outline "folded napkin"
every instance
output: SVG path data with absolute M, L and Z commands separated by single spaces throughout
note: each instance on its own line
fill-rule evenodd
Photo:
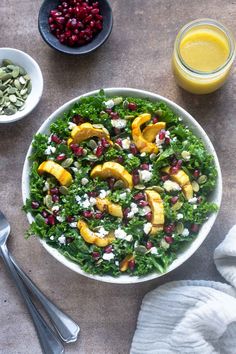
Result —
M 143 300 L 138 318 L 137 327 L 131 347 L 130 354 L 234 354 L 236 353 L 236 224 L 229 232 L 224 240 L 216 249 L 214 253 L 214 259 L 216 267 L 221 274 L 231 285 L 224 284 L 219 282 L 196 280 L 179 281 L 171 282 L 161 286 L 147 294 Z

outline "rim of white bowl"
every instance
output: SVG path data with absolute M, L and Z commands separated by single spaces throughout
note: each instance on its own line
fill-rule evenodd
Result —
M 121 275 L 118 277 L 93 275 L 85 272 L 81 269 L 79 265 L 69 260 L 58 251 L 49 245 L 43 240 L 39 238 L 38 239 L 45 249 L 55 258 L 61 263 L 72 270 L 91 279 L 114 284 L 131 284 L 143 282 L 159 278 L 169 273 L 173 270 L 177 268 L 190 258 L 201 245 L 206 238 L 212 227 L 217 217 L 220 208 L 222 196 L 222 177 L 221 170 L 218 158 L 212 143 L 204 130 L 196 120 L 185 110 L 183 108 L 172 101 L 160 95 L 150 92 L 138 89 L 127 88 L 121 87 L 123 88 L 108 88 L 104 89 L 105 93 L 109 96 L 138 97 L 150 99 L 152 101 L 163 101 L 183 119 L 183 123 L 187 124 L 194 132 L 194 134 L 202 139 L 204 144 L 207 149 L 213 156 L 218 175 L 216 188 L 212 194 L 215 196 L 211 199 L 218 205 L 218 211 L 210 215 L 207 221 L 202 226 L 196 238 L 181 252 L 179 252 L 177 258 L 173 261 L 164 274 L 153 273 L 143 276 L 137 276 Z M 47 133 L 51 122 L 57 119 L 61 114 L 70 109 L 70 107 L 82 97 L 90 96 L 98 93 L 101 90 L 95 90 L 79 96 L 65 103 L 50 115 L 44 122 L 39 129 L 36 134 L 41 133 Z M 26 156 L 23 168 L 22 181 L 22 194 L 24 204 L 29 194 L 29 175 L 30 165 L 28 157 L 31 155 L 32 149 L 32 143 L 31 143 Z M 29 212 L 27 216 L 29 223 L 32 223 L 34 219 Z
M 18 49 L 6 47 L 1 47 L 0 49 L 0 53 L 6 51 L 14 53 L 21 56 L 27 60 L 25 61 L 31 62 L 33 65 L 36 71 L 37 79 L 37 94 L 35 102 L 33 105 L 29 104 L 24 110 L 20 111 L 18 111 L 14 114 L 9 116 L 5 115 L 0 115 L 0 124 L 3 124 L 12 123 L 16 121 L 20 120 L 25 117 L 32 112 L 32 111 L 38 104 L 42 96 L 43 90 L 43 76 L 40 68 L 37 62 L 30 55 L 25 52 Z M 32 91 L 31 92 L 27 98 L 26 103 L 28 99 L 29 101 Z M 11 61 L 11 58 L 7 58 L 5 59 L 10 59 Z

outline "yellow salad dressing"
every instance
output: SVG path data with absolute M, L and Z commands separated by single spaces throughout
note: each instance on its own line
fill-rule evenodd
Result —
M 229 74 L 234 58 L 234 41 L 230 38 L 228 33 L 222 29 L 222 25 L 217 25 L 216 21 L 210 20 L 197 20 L 186 26 L 181 30 L 176 40 L 172 63 L 174 75 L 178 84 L 185 89 L 193 93 L 202 94 L 213 92 L 224 84 Z M 233 47 L 233 55 L 232 52 L 232 45 Z

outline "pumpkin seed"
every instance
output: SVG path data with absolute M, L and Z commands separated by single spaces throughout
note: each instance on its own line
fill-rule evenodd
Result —
M 172 210 L 177 211 L 178 210 L 182 207 L 183 203 L 184 202 L 178 201 L 172 206 Z
M 17 101 L 17 97 L 13 94 L 9 96 L 10 101 L 13 103 L 15 103 Z
M 162 109 L 159 109 L 155 111 L 155 114 L 161 117 L 163 113 Z
M 1 80 L 4 81 L 8 80 L 12 78 L 12 74 L 8 73 L 6 73 L 1 76 Z
M 27 93 L 27 89 L 22 89 L 20 92 L 21 96 L 23 96 Z
M 12 76 L 13 78 L 17 78 L 19 75 L 20 70 L 19 67 L 16 66 L 13 70 L 12 72 Z
M 0 98 L 3 97 L 3 93 L 1 89 L 0 92 Z
M 105 127 L 101 124 L 93 124 L 91 125 L 95 128 L 101 129 Z
M 123 102 L 123 108 L 126 109 L 128 108 L 128 104 L 129 104 L 128 100 L 125 99 Z
M 101 258 L 96 262 L 96 266 L 99 266 L 103 261 L 103 259 Z
M 22 105 L 18 110 L 20 111 L 24 110 L 25 106 L 26 105 Z
M 123 98 L 121 97 L 117 97 L 113 99 L 114 105 L 118 105 L 123 102 Z
M 17 110 L 15 109 L 17 108 L 12 108 L 8 107 L 4 109 L 4 114 L 6 115 L 10 115 L 15 114 Z
M 14 86 L 19 90 L 21 90 L 21 85 L 18 79 L 15 79 L 14 82 Z
M 60 186 L 59 188 L 59 192 L 64 195 L 68 194 L 69 190 L 66 186 Z
M 67 168 L 73 163 L 73 158 L 68 158 L 64 160 L 61 164 L 62 167 Z
M 207 179 L 207 176 L 205 175 L 201 175 L 198 179 L 198 183 L 201 184 L 202 184 L 206 183 Z
M 181 235 L 184 230 L 184 224 L 182 222 L 178 222 L 176 226 L 175 232 L 176 230 L 177 235 Z
M 120 144 L 114 143 L 113 147 L 120 151 L 121 149 L 122 151 L 122 147 L 119 145 Z
M 53 205 L 52 196 L 49 194 L 45 196 L 44 201 L 44 202 L 47 207 L 47 208 L 51 209 Z
M 128 120 L 130 119 L 134 119 L 136 117 L 133 115 L 125 115 L 124 118 Z
M 150 160 L 153 161 L 157 158 L 157 154 L 153 153 L 150 155 Z
M 98 145 L 97 144 L 95 140 L 92 139 L 91 138 L 87 144 L 88 146 L 89 147 L 93 150 L 97 148 Z
M 94 155 L 88 155 L 87 158 L 89 161 L 96 161 L 99 159 Z
M 32 85 L 31 81 L 29 81 L 27 87 L 27 93 L 30 94 L 32 89 Z
M 15 106 L 18 107 L 22 107 L 23 106 L 23 102 L 22 102 L 17 99 L 16 103 L 15 101 Z
M 194 192 L 198 192 L 200 188 L 198 183 L 195 181 L 192 182 L 192 187 Z
M 24 77 L 24 78 L 26 81 L 30 81 L 30 77 L 27 73 Z
M 114 184 L 113 188 L 116 189 L 121 189 L 125 188 L 125 183 L 121 180 L 117 180 Z
M 160 241 L 160 247 L 161 247 L 166 250 L 171 246 L 166 242 L 164 238 Z
M 184 150 L 181 154 L 181 155 L 183 158 L 183 159 L 188 161 L 189 160 L 191 156 L 190 152 Z
M 76 168 L 80 168 L 81 166 L 81 162 L 80 164 L 77 160 L 76 162 L 75 160 L 74 165 Z
M 88 152 L 87 149 L 83 148 L 82 156 L 86 156 Z
M 147 252 L 147 248 L 146 247 L 142 245 L 137 245 L 139 246 L 135 247 L 135 249 L 134 249 L 136 253 L 141 254 L 145 254 Z
M 146 189 L 153 190 L 159 193 L 163 193 L 164 192 L 164 188 L 163 188 L 160 186 L 149 186 L 151 187 L 147 187 Z
M 9 87 L 7 91 L 8 91 L 8 94 L 15 94 L 17 91 L 15 87 Z
M 26 81 L 23 76 L 21 76 L 19 77 L 19 81 L 23 86 L 26 82 Z
M 7 59 L 3 59 L 2 61 L 2 65 L 6 67 L 6 66 L 11 65 L 13 64 L 11 60 Z
M 140 190 L 144 190 L 146 188 L 145 185 L 139 184 L 138 184 L 134 186 L 135 189 Z

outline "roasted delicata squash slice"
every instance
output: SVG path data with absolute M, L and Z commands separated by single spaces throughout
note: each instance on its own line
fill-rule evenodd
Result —
M 112 243 L 113 239 L 114 241 L 114 236 L 113 232 L 108 232 L 110 233 L 106 236 L 102 238 L 95 232 L 94 232 L 88 227 L 87 223 L 82 220 L 79 220 L 77 224 L 77 226 L 79 230 L 81 235 L 86 242 L 90 244 L 94 244 L 98 246 L 99 247 L 105 247 Z
M 155 139 L 158 133 L 163 129 L 165 129 L 166 125 L 166 123 L 164 122 L 157 122 L 159 123 L 151 124 L 147 126 L 143 129 L 142 134 L 144 138 L 145 139 L 149 142 L 151 142 L 155 141 Z
M 151 115 L 147 113 L 143 113 L 145 114 L 142 114 L 136 118 L 134 120 L 132 124 L 132 137 L 137 148 L 140 152 L 153 153 L 157 153 L 158 151 L 158 147 L 153 143 L 146 140 L 143 136 L 141 131 L 141 127 L 144 123 L 148 122 L 151 118 Z
M 106 212 L 113 216 L 121 218 L 123 218 L 123 215 L 122 208 L 119 204 L 113 203 L 107 199 L 108 198 L 102 199 L 97 197 L 96 200 L 96 205 L 98 209 L 102 212 Z
M 91 177 L 94 178 L 99 177 L 97 178 L 106 179 L 112 177 L 118 180 L 122 180 L 124 183 L 126 188 L 132 189 L 133 187 L 133 182 L 131 174 L 120 164 L 116 162 L 113 162 L 109 161 L 111 162 L 106 162 L 103 164 L 95 166 L 92 170 L 90 174 Z
M 39 174 L 48 173 L 54 176 L 59 182 L 62 186 L 66 186 L 68 187 L 72 182 L 72 176 L 67 170 L 57 163 L 51 160 L 47 160 L 47 161 L 42 162 L 38 168 L 38 172 Z
M 134 255 L 130 254 L 132 255 L 127 255 L 120 263 L 120 270 L 121 272 L 125 272 L 128 268 L 129 266 L 129 262 L 132 260 L 134 260 Z
M 159 193 L 153 190 L 145 190 L 145 193 L 152 212 L 152 221 L 151 219 L 152 227 L 150 234 L 152 235 L 158 232 L 159 231 L 163 230 L 164 220 L 164 208 L 162 199 Z
M 193 196 L 193 189 L 188 176 L 184 171 L 180 169 L 177 173 L 173 174 L 171 174 L 171 168 L 169 167 L 165 167 L 162 171 L 170 175 L 171 179 L 180 185 L 181 188 L 187 200 L 191 199 Z
M 93 127 L 93 125 L 89 123 L 82 123 L 82 124 L 75 127 L 73 129 L 71 133 L 71 137 L 70 137 L 67 142 L 69 146 L 71 143 L 75 143 L 79 144 L 79 143 L 92 137 L 105 138 L 112 146 L 112 143 L 110 139 L 110 135 L 105 130 L 98 128 Z

